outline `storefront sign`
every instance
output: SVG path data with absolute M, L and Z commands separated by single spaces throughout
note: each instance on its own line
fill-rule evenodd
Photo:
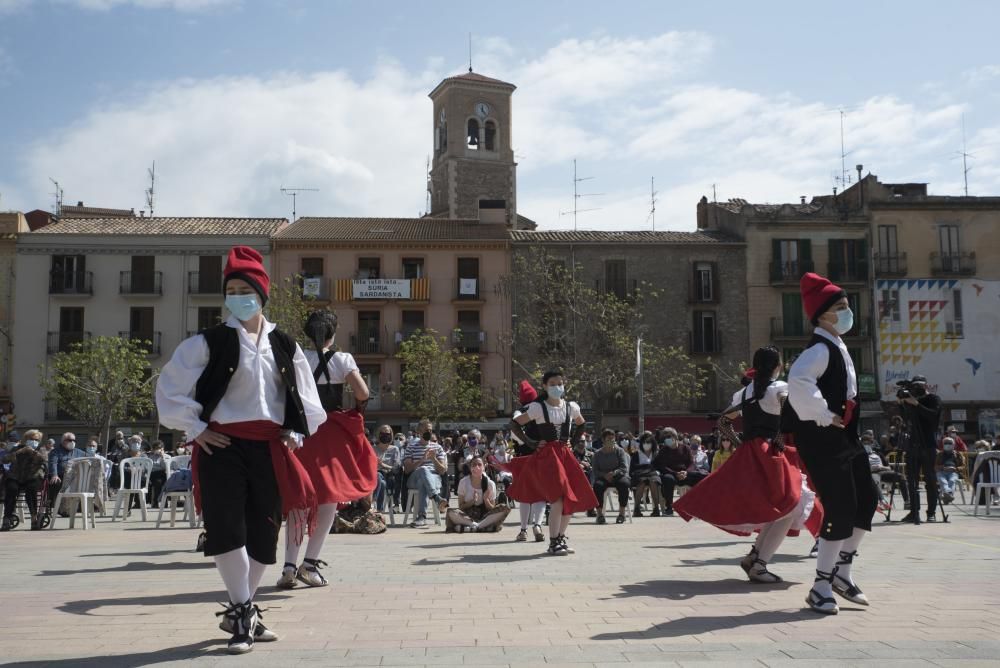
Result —
M 356 280 L 352 282 L 352 289 L 353 299 L 410 299 L 410 279 L 366 279 L 364 280 Z
M 858 379 L 859 393 L 862 395 L 877 395 L 877 386 L 875 374 L 867 374 L 863 373 L 858 375 Z
M 963 422 L 967 420 L 967 411 L 964 409 L 951 409 L 950 414 L 950 419 L 953 421 L 959 421 Z

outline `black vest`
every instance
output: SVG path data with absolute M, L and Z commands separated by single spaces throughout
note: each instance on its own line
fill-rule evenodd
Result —
M 816 382 L 829 410 L 843 418 L 847 409 L 847 393 L 848 377 L 846 364 L 839 348 L 830 340 L 815 333 L 806 349 L 818 344 L 826 345 L 828 352 L 828 363 L 826 369 Z M 790 402 L 786 400 L 782 415 L 782 431 L 800 433 L 804 428 L 817 427 L 814 421 L 801 421 Z M 860 411 L 860 404 L 855 409 L 851 422 L 845 430 L 851 441 L 859 443 L 858 430 Z
M 317 368 L 313 372 L 314 380 L 316 381 L 318 393 L 321 403 L 325 411 L 330 412 L 342 409 L 343 399 L 343 383 L 330 383 L 329 362 L 335 354 L 335 351 L 329 351 L 326 353 L 318 353 L 319 360 Z M 326 376 L 327 383 L 318 383 L 321 376 Z
M 741 410 L 743 418 L 743 430 L 744 438 L 748 440 L 758 438 L 770 439 L 776 437 L 779 433 L 782 420 L 782 416 L 768 413 L 761 407 L 759 401 L 753 398 L 751 388 L 751 398 L 746 398 L 746 389 L 744 389 Z
M 195 399 L 202 407 L 200 419 L 207 423 L 224 395 L 239 363 L 240 351 L 238 331 L 224 323 L 202 331 L 209 348 L 209 361 L 195 385 Z M 286 389 L 285 404 L 285 416 L 282 428 L 309 436 L 308 426 L 298 389 L 293 360 L 297 345 L 293 338 L 275 328 L 268 336 L 273 355 Z
M 541 440 L 547 441 L 568 441 L 570 434 L 571 415 L 569 399 L 565 401 L 566 420 L 557 429 L 550 419 L 547 401 L 543 400 L 538 401 L 542 409 L 544 424 L 538 424 L 538 430 Z

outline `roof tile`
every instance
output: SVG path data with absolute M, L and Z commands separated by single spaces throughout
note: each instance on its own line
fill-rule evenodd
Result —
M 69 234 L 92 235 L 108 234 L 127 235 L 227 235 L 272 236 L 288 223 L 285 218 L 199 218 L 153 217 L 73 218 L 63 217 L 56 223 L 38 229 L 31 234 Z
M 509 232 L 504 224 L 484 223 L 474 219 L 404 218 L 303 217 L 284 229 L 275 238 L 280 241 L 460 241 L 464 240 L 487 241 L 503 241 L 509 239 Z
M 553 230 L 531 231 L 520 230 L 510 232 L 513 242 L 556 243 L 595 243 L 606 244 L 610 243 L 627 244 L 672 244 L 687 243 L 691 244 L 712 243 L 742 243 L 739 239 L 715 231 L 697 231 L 693 232 L 673 231 L 645 231 Z

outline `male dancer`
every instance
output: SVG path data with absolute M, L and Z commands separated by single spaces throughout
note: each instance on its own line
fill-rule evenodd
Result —
M 785 406 L 789 425 L 810 478 L 823 504 L 825 514 L 820 532 L 815 582 L 806 599 L 811 609 L 824 614 L 835 614 L 840 610 L 832 594 L 836 594 L 856 604 L 868 605 L 868 600 L 852 578 L 852 563 L 866 531 L 870 531 L 878 497 L 871 475 L 867 456 L 859 441 L 857 400 L 858 390 L 856 373 L 848 350 L 841 337 L 853 328 L 853 316 L 845 291 L 825 278 L 811 272 L 801 278 L 800 289 L 804 308 L 815 329 L 808 348 L 797 358 L 789 373 L 789 396 Z

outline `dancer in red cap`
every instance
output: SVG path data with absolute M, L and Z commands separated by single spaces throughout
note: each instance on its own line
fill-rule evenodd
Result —
M 789 372 L 789 397 L 786 406 L 786 417 L 811 481 L 823 503 L 824 516 L 820 533 L 815 580 L 806 600 L 811 609 L 824 614 L 836 614 L 839 610 L 834 593 L 853 603 L 868 606 L 868 601 L 852 577 L 852 564 L 865 532 L 870 530 L 878 499 L 868 460 L 859 438 L 858 384 L 853 362 L 841 337 L 852 329 L 854 321 L 845 291 L 825 278 L 812 273 L 806 273 L 801 280 L 800 288 L 805 311 L 815 328 L 810 344 L 794 363 Z
M 316 523 L 317 500 L 310 478 L 291 451 L 299 446 L 302 437 L 313 434 L 326 418 L 308 362 L 293 338 L 265 319 L 261 311 L 268 298 L 270 280 L 257 250 L 239 245 L 231 249 L 224 273 L 225 304 L 231 315 L 226 321 L 182 342 L 162 370 L 155 392 L 160 423 L 194 436 L 193 462 L 195 505 L 202 514 L 206 534 L 204 554 L 213 557 L 230 598 L 219 627 L 232 634 L 228 648 L 234 654 L 249 652 L 256 641 L 274 641 L 278 637 L 261 623 L 261 610 L 252 601 L 267 565 L 275 563 L 278 534 L 283 514 L 289 517 L 289 529 L 300 543 L 305 532 Z
M 533 453 L 533 448 L 528 444 L 538 441 L 540 437 L 536 423 L 530 422 L 523 426 L 516 422 L 516 418 L 523 414 L 527 413 L 529 405 L 538 399 L 538 393 L 528 380 L 522 380 L 519 389 L 519 402 L 521 407 L 513 414 L 512 434 L 518 444 L 515 450 L 517 456 L 526 456 Z M 546 501 L 538 501 L 531 503 L 518 503 L 520 518 L 520 530 L 515 539 L 518 542 L 527 542 L 528 525 L 531 524 L 535 542 L 544 542 L 544 533 L 541 527 L 541 518 L 546 506 Z
M 509 497 L 521 503 L 549 502 L 551 506 L 549 526 L 550 542 L 548 554 L 558 556 L 570 554 L 574 551 L 568 546 L 566 531 L 573 513 L 597 507 L 598 503 L 591 486 L 568 445 L 582 436 L 584 420 L 577 403 L 564 400 L 564 377 L 560 371 L 548 371 L 543 375 L 544 399 L 529 404 L 526 412 L 514 418 L 514 424 L 523 426 L 533 422 L 538 426 L 540 446 L 532 455 L 515 458 L 504 466 L 513 473 L 514 479 L 508 491 Z
M 782 367 L 780 352 L 770 345 L 759 349 L 754 353 L 753 366 L 745 375 L 749 382 L 733 395 L 731 405 L 722 413 L 730 420 L 742 413 L 744 441 L 725 464 L 675 502 L 674 509 L 686 520 L 696 517 L 736 535 L 750 535 L 755 531 L 759 532 L 750 553 L 739 562 L 751 581 L 759 583 L 777 583 L 783 580 L 766 568 L 787 534 L 796 536 L 802 528 L 809 528 L 815 534 L 819 528 L 814 493 L 807 487 L 805 476 L 790 460 L 780 437 L 782 404 L 787 396 L 787 384 L 777 379 Z
M 370 393 L 352 354 L 332 350 L 337 327 L 337 316 L 328 310 L 316 310 L 308 318 L 303 329 L 316 348 L 305 353 L 317 384 L 319 394 L 327 419 L 314 434 L 305 440 L 303 447 L 295 452 L 309 474 L 317 494 L 318 510 L 316 530 L 310 535 L 302 564 L 296 567 L 300 545 L 290 531 L 286 533 L 285 561 L 282 574 L 276 586 L 285 589 L 294 588 L 298 580 L 311 587 L 327 586 L 328 582 L 319 570 L 327 563 L 319 559 L 325 539 L 335 522 L 337 504 L 352 502 L 371 495 L 377 486 L 378 460 L 364 433 L 364 410 Z M 349 386 L 355 400 L 356 408 L 348 411 L 343 410 L 343 390 L 345 383 Z

